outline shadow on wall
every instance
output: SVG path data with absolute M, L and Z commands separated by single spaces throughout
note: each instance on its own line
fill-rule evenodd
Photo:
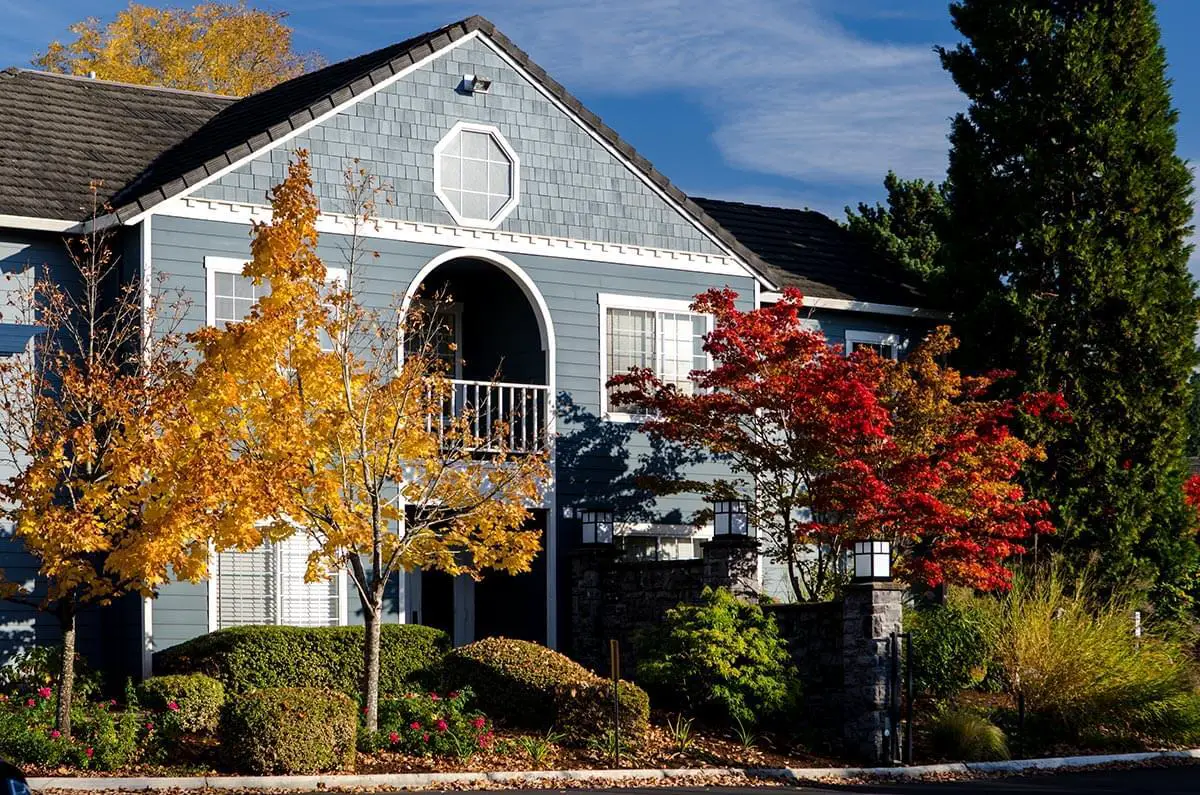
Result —
M 710 460 L 702 453 L 689 451 L 679 445 L 638 432 L 636 424 L 606 421 L 575 403 L 568 392 L 560 392 L 557 398 L 559 435 L 556 446 L 557 489 L 564 504 L 604 506 L 611 509 L 618 521 L 684 524 L 692 520 L 677 507 L 661 514 L 654 505 L 663 484 L 683 481 L 682 471 Z

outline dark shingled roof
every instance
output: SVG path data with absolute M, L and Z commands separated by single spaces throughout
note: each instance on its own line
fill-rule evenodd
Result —
M 795 286 L 806 296 L 919 307 L 929 304 L 918 287 L 896 264 L 872 251 L 832 219 L 816 211 L 771 207 L 695 197 L 694 201 L 712 218 L 768 265 L 767 278 L 781 286 Z
M 813 212 L 764 207 L 688 197 L 482 16 L 473 17 L 298 77 L 242 99 L 14 70 L 0 75 L 0 213 L 70 220 L 88 218 L 87 187 L 90 180 L 104 180 L 103 196 L 124 221 L 255 152 L 475 30 L 485 35 L 665 193 L 768 281 L 778 285 L 794 284 L 809 296 L 919 306 L 922 296 L 890 263 L 867 252 L 830 219 Z
M 232 98 L 58 75 L 18 69 L 0 71 L 0 200 L 0 214 L 7 214 L 82 221 L 91 215 L 90 181 L 101 181 L 100 200 L 106 200 L 140 174 L 154 158 L 193 133 L 217 112 L 235 102 Z

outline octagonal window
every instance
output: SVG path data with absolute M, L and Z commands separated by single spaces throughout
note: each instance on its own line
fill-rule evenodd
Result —
M 435 147 L 435 186 L 437 194 L 457 223 L 464 225 L 495 227 L 516 207 L 518 195 L 519 160 L 499 131 L 491 127 L 459 123 Z

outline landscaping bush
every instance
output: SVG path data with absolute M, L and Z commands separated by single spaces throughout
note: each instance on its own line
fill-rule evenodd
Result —
M 904 619 L 911 633 L 914 685 L 918 692 L 941 696 L 948 696 L 960 690 L 979 686 L 987 677 L 991 655 L 984 618 L 970 598 L 953 598 L 947 604 L 909 612 Z
M 152 744 L 153 726 L 137 709 L 118 709 L 116 702 L 94 703 L 76 700 L 72 709 L 74 735 L 71 740 L 61 736 L 55 729 L 55 698 L 50 688 L 42 685 L 33 695 L 17 698 L 6 698 L 0 705 L 0 756 L 18 765 L 51 768 L 67 766 L 108 771 L 126 766 L 139 760 L 142 749 Z
M 1193 742 L 1200 738 L 1200 698 L 1197 694 L 1195 667 L 1182 645 L 1153 635 L 1133 638 L 1130 604 L 1118 597 L 1096 600 L 1089 598 L 1086 582 L 1069 589 L 1054 571 L 1030 577 L 1018 577 L 1011 591 L 1000 599 L 980 599 L 1003 686 L 1015 697 L 1023 694 L 1027 711 L 1063 738 L 1077 738 L 1082 731 L 1169 744 Z
M 679 708 L 725 720 L 754 724 L 776 717 L 795 703 L 799 688 L 797 675 L 772 617 L 765 616 L 760 606 L 741 601 L 727 590 L 704 589 L 701 605 L 682 604 L 668 611 L 662 625 L 642 637 L 646 647 L 640 651 L 636 678 L 659 697 Z
M 469 687 L 460 691 L 419 693 L 411 692 L 401 696 L 380 700 L 379 730 L 374 736 L 360 739 L 359 749 L 368 752 L 384 748 L 416 755 L 451 756 L 464 759 L 490 747 L 494 739 L 491 723 L 483 713 L 468 708 L 473 695 Z
M 997 761 L 1010 759 L 1006 736 L 1002 730 L 981 715 L 962 710 L 949 710 L 936 717 L 929 729 L 930 745 L 935 754 L 952 761 Z
M 488 638 L 453 650 L 445 658 L 444 673 L 448 686 L 460 689 L 470 686 L 477 695 L 481 709 L 509 726 L 533 729 L 557 729 L 570 741 L 586 740 L 612 726 L 612 692 L 610 683 L 567 657 L 532 642 L 500 638 Z M 621 682 L 618 690 L 622 719 L 621 732 L 630 737 L 642 736 L 648 726 L 649 700 L 645 692 L 632 683 Z
M 224 686 L 217 679 L 201 674 L 182 674 L 153 677 L 142 683 L 138 689 L 138 700 L 141 705 L 165 715 L 169 721 L 169 728 L 173 731 L 189 733 L 211 732 L 217 728 L 221 709 L 226 699 Z
M 0 668 L 0 693 L 11 698 L 25 697 L 41 688 L 54 686 L 61 671 L 62 646 L 34 646 L 19 650 L 9 657 Z M 75 698 L 89 699 L 100 691 L 100 676 L 92 671 L 86 659 L 77 654 L 75 664 L 76 677 L 74 687 Z
M 354 762 L 358 709 L 345 694 L 331 690 L 312 688 L 268 688 L 231 697 L 222 709 L 219 727 L 222 754 L 234 770 L 255 774 L 306 774 L 350 768 Z
M 180 674 L 201 673 L 219 680 L 229 693 L 242 693 L 261 688 L 280 687 L 305 687 L 328 688 L 356 697 L 361 687 L 364 630 L 360 627 L 334 627 L 244 626 L 219 630 L 157 653 L 154 659 L 155 672 L 159 674 Z M 431 627 L 389 624 L 381 627 L 381 670 L 380 691 L 384 694 L 401 694 L 413 688 L 426 673 L 437 666 L 450 645 L 446 633 Z

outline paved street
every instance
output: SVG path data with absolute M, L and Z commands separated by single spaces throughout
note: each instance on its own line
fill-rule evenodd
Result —
M 906 783 L 863 785 L 828 785 L 777 790 L 781 792 L 812 793 L 816 795 L 833 795 L 837 793 L 860 793 L 870 795 L 1053 795 L 1136 793 L 1140 795 L 1200 795 L 1200 765 L 1178 767 L 1039 775 L 1026 777 L 938 783 Z M 568 793 L 589 793 L 610 795 L 765 795 L 773 790 L 749 788 L 657 788 L 625 788 L 605 790 L 567 790 Z M 528 791 L 515 790 L 504 795 L 527 795 Z

